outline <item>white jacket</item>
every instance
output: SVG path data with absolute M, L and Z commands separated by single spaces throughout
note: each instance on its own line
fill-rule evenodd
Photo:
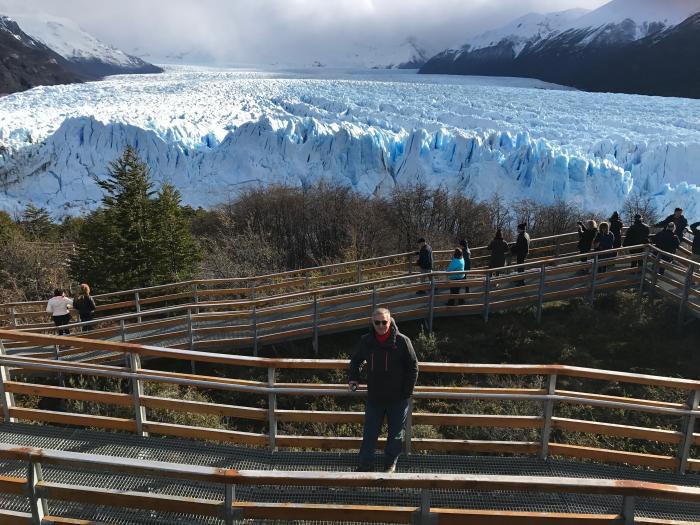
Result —
M 47 306 L 46 311 L 52 314 L 52 316 L 61 316 L 69 314 L 69 308 L 72 308 L 73 304 L 73 300 L 64 296 L 53 296 L 48 302 Z

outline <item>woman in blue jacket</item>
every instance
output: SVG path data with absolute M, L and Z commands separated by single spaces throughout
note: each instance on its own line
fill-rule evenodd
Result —
M 465 264 L 462 251 L 460 248 L 456 248 L 453 253 L 453 257 L 447 268 L 447 272 L 463 272 L 465 268 Z M 456 273 L 448 275 L 448 280 L 452 281 L 452 282 L 465 279 L 465 273 Z M 450 294 L 459 294 L 460 290 L 460 286 L 455 287 L 450 287 Z M 455 299 L 450 299 L 447 304 L 449 306 L 455 305 Z

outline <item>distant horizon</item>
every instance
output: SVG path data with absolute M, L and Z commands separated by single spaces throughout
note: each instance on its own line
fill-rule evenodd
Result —
M 530 12 L 546 13 L 576 8 L 595 9 L 609 0 L 473 0 L 446 0 L 438 11 L 426 0 L 287 0 L 283 3 L 275 0 L 258 0 L 252 6 L 243 0 L 203 0 L 195 6 L 188 0 L 152 0 L 146 3 L 136 0 L 106 1 L 97 6 L 86 0 L 65 0 L 58 4 L 52 0 L 33 0 L 30 8 L 22 0 L 0 0 L 0 14 L 15 15 L 30 12 L 40 12 L 72 20 L 98 39 L 150 62 L 172 65 L 187 64 L 200 66 L 293 68 L 311 66 L 315 61 L 330 67 L 384 66 L 405 61 L 412 51 L 411 40 L 431 55 L 448 48 L 460 46 L 472 36 L 494 29 Z M 192 58 L 179 59 L 175 57 L 188 55 Z M 152 31 L 157 24 L 159 32 Z

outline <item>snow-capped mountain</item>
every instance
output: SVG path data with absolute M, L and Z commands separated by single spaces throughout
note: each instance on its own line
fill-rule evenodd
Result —
M 151 73 L 162 72 L 162 70 L 99 40 L 85 31 L 77 24 L 71 20 L 42 13 L 17 13 L 12 16 L 24 31 L 63 57 L 73 65 L 73 70 L 89 78 L 96 78 L 111 74 L 140 73 Z
M 686 62 L 673 55 L 664 55 L 658 51 L 675 49 L 675 45 L 661 42 L 674 35 L 671 31 L 700 11 L 700 0 L 614 0 L 591 12 L 571 11 L 546 15 L 528 15 L 502 28 L 477 36 L 457 50 L 447 50 L 431 58 L 420 71 L 426 73 L 526 76 L 594 91 L 618 91 L 636 93 L 700 97 L 700 88 L 693 82 L 698 74 L 696 62 Z M 657 79 L 654 86 L 649 85 L 648 76 L 657 70 L 667 70 L 670 62 L 674 67 L 672 74 L 674 84 L 670 85 L 670 79 Z M 632 72 L 626 65 L 629 61 L 646 64 L 640 69 Z M 685 24 L 685 33 L 693 33 L 695 25 Z M 619 71 L 624 69 L 628 75 L 623 80 Z M 691 35 L 686 38 L 700 40 L 700 35 Z
M 110 74 L 155 73 L 162 72 L 162 69 L 148 63 L 137 57 L 129 55 L 118 49 L 99 40 L 85 31 L 73 21 L 44 13 L 32 12 L 20 12 L 11 14 L 22 29 L 34 39 L 41 42 L 67 60 L 71 65 L 72 70 L 88 79 L 96 79 Z
M 24 32 L 15 21 L 7 17 L 0 16 L 0 94 L 25 90 L 38 85 L 70 83 L 80 81 L 80 77 L 69 70 L 69 64 L 64 58 Z

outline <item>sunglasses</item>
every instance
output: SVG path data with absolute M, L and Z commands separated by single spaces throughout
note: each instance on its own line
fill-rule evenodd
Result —
M 385 326 L 390 322 L 386 320 L 373 320 L 373 322 L 375 326 L 379 326 L 381 325 Z

